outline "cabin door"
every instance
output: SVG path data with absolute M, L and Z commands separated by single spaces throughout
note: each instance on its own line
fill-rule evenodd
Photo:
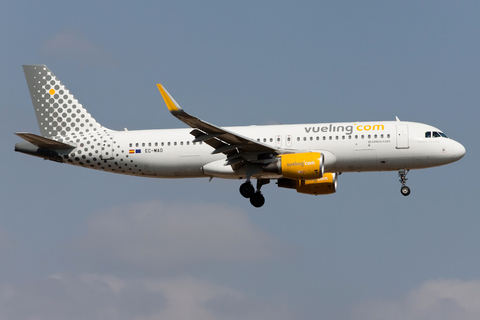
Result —
M 282 137 L 281 135 L 277 135 L 275 139 L 275 143 L 276 147 L 280 148 L 281 146 L 282 148 Z
M 402 125 L 397 125 L 396 128 L 396 148 L 399 149 L 408 149 L 409 147 L 409 142 L 408 125 Z

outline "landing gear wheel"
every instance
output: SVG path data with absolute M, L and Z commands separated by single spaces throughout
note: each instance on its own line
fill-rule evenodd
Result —
M 408 180 L 406 177 L 409 171 L 409 169 L 401 169 L 398 171 L 398 175 L 400 179 L 401 180 L 399 180 L 402 185 L 401 190 L 400 190 L 402 195 L 404 196 L 408 196 L 410 193 L 410 188 L 406 186 L 406 181 Z
M 400 192 L 401 190 L 401 194 L 405 196 L 408 196 L 410 193 L 410 188 L 407 186 L 402 186 Z
M 253 206 L 257 208 L 261 207 L 263 206 L 265 202 L 265 198 L 264 197 L 260 192 L 256 192 L 250 197 L 250 201 Z
M 240 186 L 239 190 L 242 196 L 246 198 L 250 198 L 251 197 L 255 194 L 255 190 L 250 181 L 247 181 Z

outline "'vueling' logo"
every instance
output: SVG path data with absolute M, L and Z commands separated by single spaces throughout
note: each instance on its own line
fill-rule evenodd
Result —
M 304 167 L 305 165 L 309 166 L 307 165 L 315 165 L 315 161 L 311 161 L 307 162 L 304 161 L 300 162 L 294 161 L 296 162 L 288 163 L 287 162 L 287 166 L 290 167 L 299 166 Z
M 372 125 L 357 124 L 345 126 L 341 126 L 330 124 L 329 126 L 315 127 L 305 127 L 306 134 L 311 132 L 315 133 L 322 132 L 326 133 L 327 132 L 344 132 L 347 134 L 352 134 L 354 129 L 357 131 L 377 131 L 384 130 L 384 125 L 380 124 Z

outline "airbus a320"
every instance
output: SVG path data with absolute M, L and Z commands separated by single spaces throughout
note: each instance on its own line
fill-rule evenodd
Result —
M 402 195 L 408 196 L 411 190 L 406 184 L 408 170 L 440 166 L 457 161 L 465 155 L 465 148 L 459 143 L 447 137 L 441 130 L 426 124 L 402 121 L 382 121 L 249 126 L 221 127 L 206 122 L 185 112 L 161 84 L 156 84 L 170 112 L 190 128 L 173 129 L 117 131 L 106 128 L 97 122 L 49 69 L 44 65 L 24 65 L 24 71 L 40 130 L 40 135 L 23 132 L 15 133 L 26 141 L 15 144 L 15 151 L 57 162 L 119 174 L 158 178 L 219 178 L 245 180 L 240 186 L 240 192 L 243 197 L 248 198 L 254 207 L 264 206 L 265 199 L 261 191 L 262 186 L 276 179 L 278 187 L 293 189 L 300 193 L 315 195 L 331 194 L 337 192 L 337 180 L 340 173 L 349 172 L 398 171 Z M 251 184 L 256 179 L 256 185 Z

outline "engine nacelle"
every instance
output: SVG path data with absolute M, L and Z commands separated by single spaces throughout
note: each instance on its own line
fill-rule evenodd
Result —
M 264 171 L 269 172 L 280 174 L 284 178 L 295 180 L 304 180 L 317 179 L 322 177 L 324 172 L 324 157 L 322 153 L 316 152 L 309 152 L 305 153 L 300 153 L 279 155 L 273 162 L 264 167 Z
M 306 180 L 278 179 L 278 187 L 297 189 L 295 190 L 300 193 L 316 195 L 323 194 L 331 194 L 336 192 L 337 186 L 337 173 L 325 173 L 322 178 Z

